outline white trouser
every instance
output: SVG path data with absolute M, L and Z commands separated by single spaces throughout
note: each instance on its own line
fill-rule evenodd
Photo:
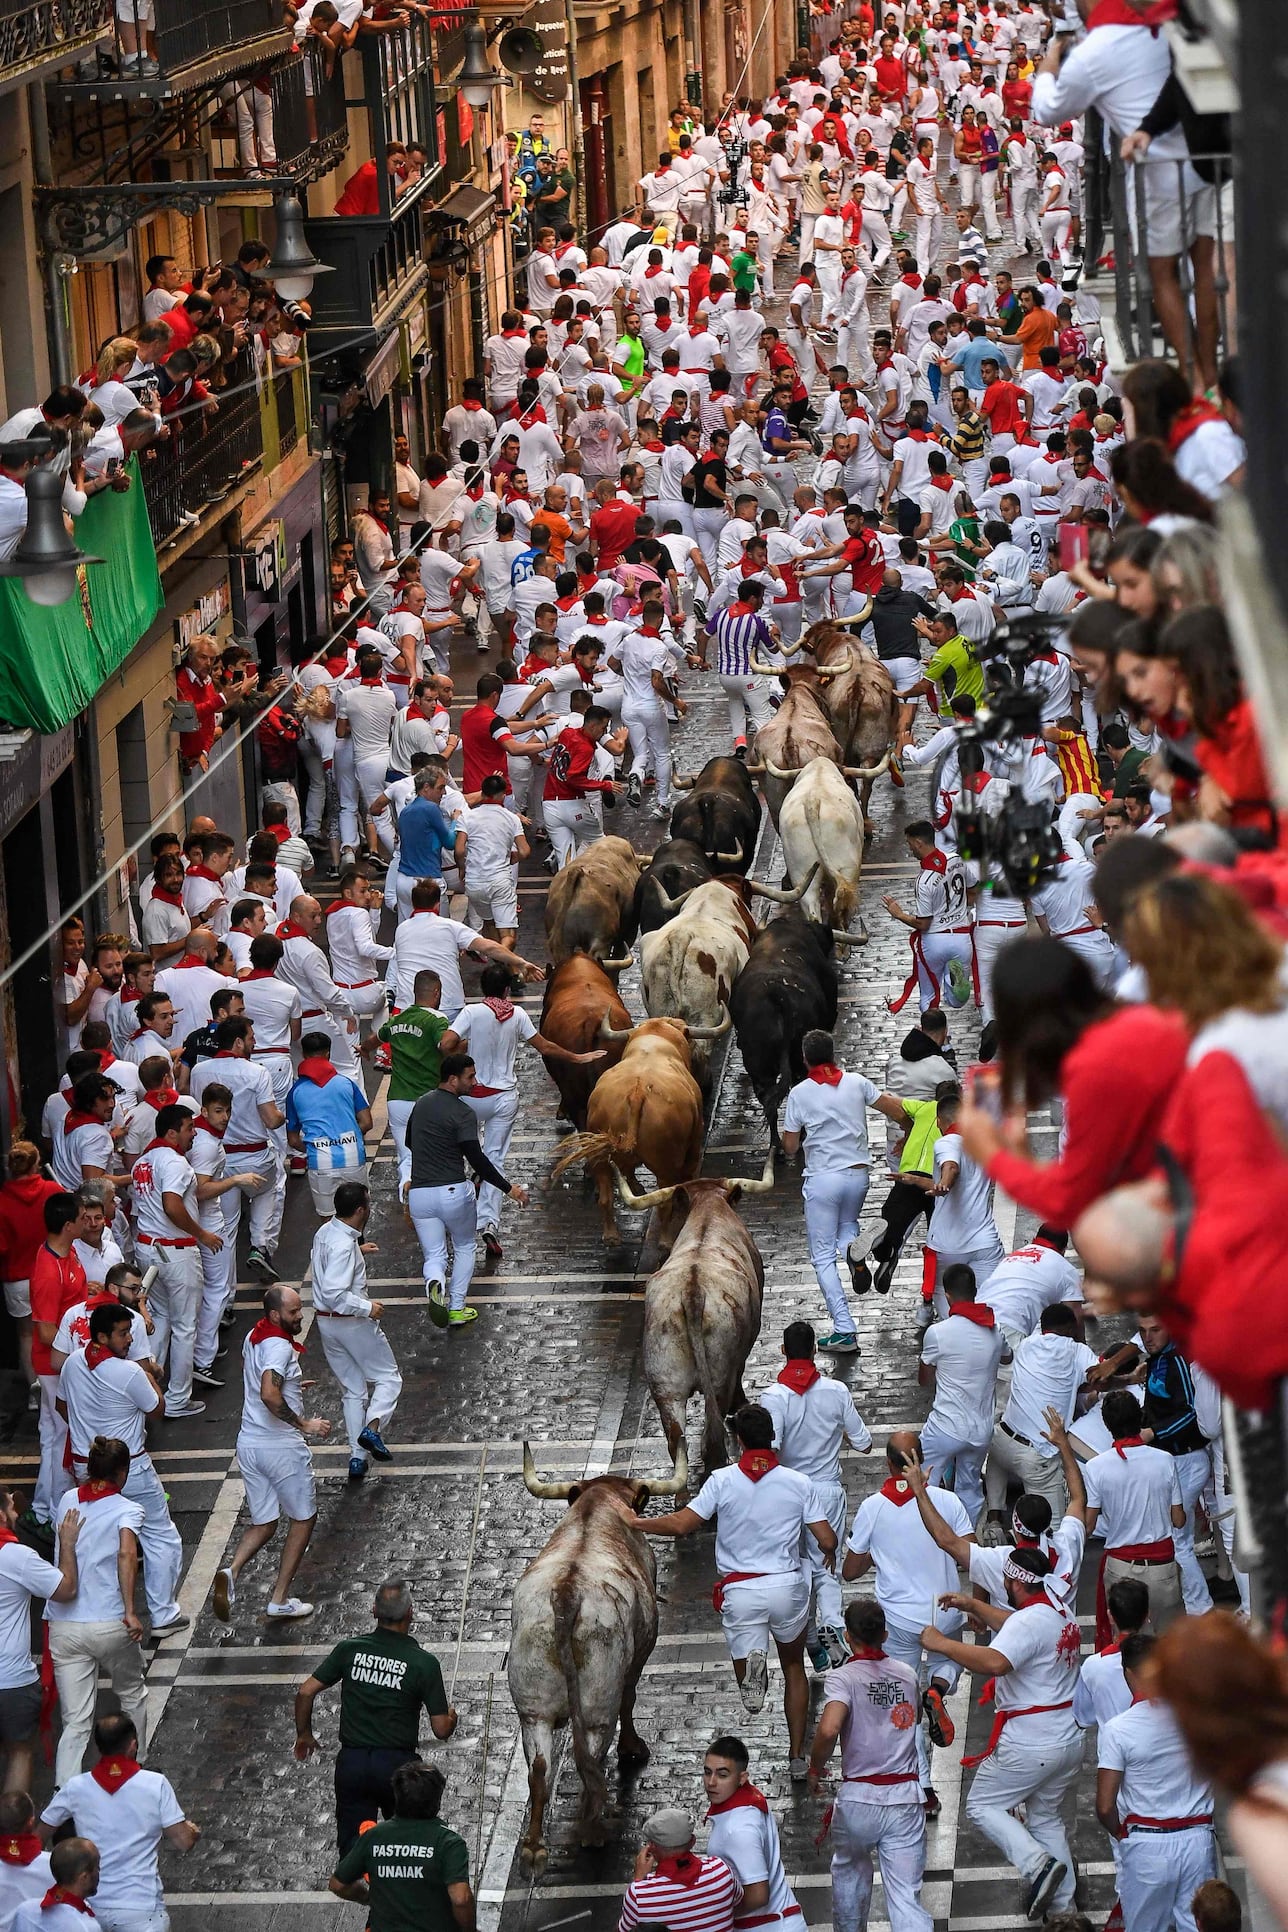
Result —
M 490 1095 L 466 1096 L 466 1103 L 479 1121 L 480 1129 L 479 1139 L 485 1155 L 499 1172 L 505 1173 L 506 1160 L 519 1106 L 518 1088 L 509 1088 Z M 477 1219 L 480 1228 L 494 1231 L 498 1229 L 503 1196 L 493 1183 L 481 1182 L 477 1199 Z
M 982 1467 L 989 1442 L 971 1443 L 942 1430 L 930 1418 L 921 1428 L 922 1459 L 927 1471 L 927 1481 L 943 1487 L 946 1469 L 951 1464 L 954 1469 L 953 1490 L 974 1525 L 984 1506 Z M 990 1406 L 989 1421 L 983 1426 L 990 1427 L 992 1411 Z
M 392 1349 L 380 1325 L 362 1317 L 331 1316 L 319 1313 L 316 1326 L 325 1359 L 340 1387 L 342 1409 L 352 1458 L 363 1455 L 357 1437 L 369 1423 L 377 1423 L 383 1431 L 391 1423 L 403 1384 Z
M 1030 240 L 1040 248 L 1042 239 L 1037 213 L 1038 203 L 1037 185 L 1020 185 L 1013 182 L 1011 192 L 1014 241 L 1017 250 L 1022 251 Z
M 622 720 L 628 729 L 632 754 L 632 769 L 642 780 L 648 767 L 652 766 L 656 780 L 656 801 L 660 806 L 670 803 L 672 763 L 668 722 L 661 702 L 650 704 L 629 698 L 623 701 Z
M 337 1072 L 350 1079 L 361 1088 L 363 1084 L 363 1072 L 355 1055 L 354 1043 L 358 1036 L 357 1029 L 351 1034 L 345 1021 L 334 1016 L 326 1009 L 307 1009 L 303 1016 L 303 1032 L 318 1031 L 326 1034 L 330 1044 L 330 1058 Z
M 41 1401 L 38 1422 L 40 1449 L 39 1471 L 33 1502 L 33 1512 L 39 1521 L 52 1523 L 58 1503 L 72 1483 L 63 1461 L 68 1425 L 55 1408 L 59 1383 L 58 1375 L 39 1374 Z
M 354 759 L 339 771 L 340 815 L 340 835 L 342 847 L 356 850 L 361 840 L 359 804 L 365 813 L 370 814 L 371 802 L 384 792 L 388 765 L 388 752 Z M 387 851 L 393 851 L 394 827 L 391 813 L 387 809 L 374 817 L 378 838 Z
M 945 983 L 945 976 L 949 962 L 954 959 L 961 960 L 969 977 L 972 972 L 973 947 L 970 933 L 928 932 L 922 935 L 918 971 L 919 1002 L 923 1012 L 933 1005 L 953 1007 L 966 1003 L 954 998 Z
M 261 788 L 261 805 L 279 804 L 286 810 L 288 827 L 293 836 L 300 836 L 302 822 L 298 794 L 294 783 L 284 778 L 264 783 Z
M 767 724 L 774 715 L 771 700 L 773 686 L 769 680 L 748 674 L 744 675 L 720 675 L 719 681 L 726 695 L 730 728 L 734 745 L 746 744 L 749 737 Z
M 1061 262 L 1069 239 L 1072 217 L 1069 208 L 1058 208 L 1041 214 L 1039 223 L 1044 255 L 1053 265 Z
M 143 1561 L 145 1593 L 150 1617 L 155 1626 L 167 1623 L 179 1615 L 177 1591 L 183 1565 L 182 1541 L 171 1519 L 165 1491 L 148 1454 L 132 1456 L 123 1494 L 143 1508 L 144 1516 L 139 1538 Z
M 103 1932 L 171 1932 L 171 1920 L 164 1904 L 152 1912 L 142 1911 L 119 1910 L 113 1907 L 96 1904 L 93 1912 Z
M 602 828 L 588 797 L 570 800 L 544 800 L 544 810 L 546 827 L 550 837 L 551 847 L 560 868 L 602 835 Z
M 819 1627 L 843 1631 L 843 1607 L 839 1574 L 825 1566 L 821 1549 L 813 1535 L 806 1530 L 802 1548 L 803 1566 L 811 1585 L 814 1608 L 813 1621 Z M 823 1504 L 826 1518 L 837 1535 L 839 1550 L 844 1544 L 849 1511 L 847 1495 L 842 1483 L 815 1481 L 815 1492 Z
M 1045 1497 L 1052 1509 L 1053 1520 L 1058 1522 L 1068 1505 L 1068 1493 L 1058 1455 L 1043 1456 L 1033 1447 L 1020 1442 L 999 1425 L 995 1429 L 989 1450 L 986 1483 L 988 1507 L 992 1511 L 1003 1511 L 1006 1502 L 1008 1478 L 1018 1481 L 1024 1492 Z
M 271 1142 L 263 1151 L 238 1153 L 235 1147 L 226 1149 L 226 1158 L 232 1171 L 258 1175 L 267 1184 L 253 1193 L 239 1188 L 230 1189 L 223 1197 L 228 1245 L 235 1250 L 243 1210 L 248 1214 L 251 1247 L 269 1256 L 276 1250 L 283 1215 L 285 1191 L 285 1171 Z
M 196 1364 L 206 1369 L 213 1365 L 217 1353 L 220 1318 L 235 1296 L 235 1242 L 228 1239 L 226 1216 L 221 1216 L 221 1225 L 211 1231 L 224 1233 L 224 1247 L 216 1254 L 203 1247 L 199 1250 L 203 1283 L 194 1344 L 194 1357 Z
M 810 1260 L 837 1333 L 853 1334 L 854 1324 L 838 1269 L 838 1256 L 858 1233 L 858 1220 L 870 1182 L 868 1166 L 852 1167 L 808 1173 L 803 1184 L 803 1201 Z
M 1054 935 L 1071 950 L 1083 957 L 1100 987 L 1108 992 L 1119 972 L 1115 947 L 1108 933 L 1103 930 L 1094 930 Z
M 870 348 L 870 316 L 865 302 L 855 316 L 838 330 L 837 361 L 853 374 L 852 365 L 857 362 L 857 376 L 865 384 L 873 379 L 875 367 Z
M 861 241 L 872 256 L 874 270 L 879 271 L 892 254 L 893 244 L 890 227 L 885 215 L 877 211 L 865 209 L 862 215 L 861 228 Z
M 985 238 L 990 241 L 1001 240 L 1002 234 L 996 204 L 998 177 L 997 170 L 985 171 L 981 169 L 979 202 L 984 225 Z
M 925 1811 L 918 1792 L 913 1802 L 874 1803 L 852 1794 L 863 1791 L 862 1785 L 842 1785 L 837 1794 L 830 1836 L 834 1932 L 866 1932 L 870 1912 L 873 1880 L 873 1852 L 879 1861 L 890 1932 L 932 1932 L 933 1920 L 920 1901 L 926 1850 Z
M 777 247 L 782 238 L 782 230 L 762 218 L 757 248 L 757 259 L 760 272 L 763 293 L 767 299 L 772 299 L 775 293 L 774 276 L 774 263 Z
M 1029 1882 L 1044 1868 L 1047 1857 L 1055 1857 L 1066 1869 L 1051 1902 L 1055 1910 L 1071 1908 L 1077 1883 L 1074 1863 L 1061 1814 L 1061 1802 L 1081 1767 L 1083 1745 L 1081 1732 L 1057 1734 L 1049 1743 L 1042 1740 L 1038 1726 L 1052 1724 L 1052 1717 L 1020 1718 L 1006 1726 L 995 1752 L 978 1767 L 966 1804 L 967 1816 Z M 1027 1821 L 1021 1824 L 1013 1808 L 1023 1802 Z M 1025 1732 L 1039 1733 L 1026 1740 Z
M 244 167 L 272 171 L 277 159 L 275 146 L 271 97 L 249 81 L 235 91 L 234 95 L 239 154 Z
M 48 1623 L 49 1645 L 57 1685 L 62 1727 L 55 1764 L 56 1785 L 61 1787 L 82 1770 L 82 1760 L 93 1729 L 100 1665 L 105 1669 L 125 1715 L 134 1723 L 138 1735 L 140 1759 L 145 1755 L 147 1731 L 146 1713 L 147 1693 L 143 1678 L 141 1645 L 130 1638 L 120 1619 L 77 1621 L 50 1618 Z
M 778 626 L 784 645 L 793 644 L 799 639 L 803 626 L 803 607 L 800 601 L 775 599 L 770 612 L 771 619 Z M 772 715 L 772 704 L 769 708 Z
M 915 248 L 918 270 L 923 276 L 932 270 L 937 252 L 942 221 L 938 210 L 930 213 L 917 212 L 915 230 Z
M 387 1116 L 397 1155 L 400 1191 L 410 1181 L 411 1159 L 406 1140 L 407 1125 L 416 1101 L 404 1100 L 389 1100 L 387 1104 Z
M 306 839 L 316 839 L 321 835 L 326 797 L 326 768 L 320 748 L 306 734 L 299 740 L 298 753 L 309 780 L 303 823 L 303 834 Z
M 692 541 L 697 541 L 693 520 L 692 506 L 683 499 L 672 499 L 659 496 L 656 501 L 655 520 L 655 527 L 660 532 L 668 521 L 674 520 L 679 523 L 683 534 Z
M 463 1309 L 474 1270 L 476 1251 L 477 1209 L 473 1185 L 465 1180 L 442 1187 L 412 1187 L 408 1204 L 423 1252 L 423 1277 L 428 1282 L 447 1283 L 449 1275 L 447 1245 L 450 1238 L 452 1249 L 449 1290 L 450 1308 Z
M 1234 1499 L 1228 1488 L 1223 1438 L 1219 1435 L 1212 1443 L 1213 1469 L 1211 1500 L 1207 1505 L 1209 1518 L 1219 1532 L 1231 1570 L 1239 1591 L 1241 1608 L 1245 1616 L 1250 1615 L 1250 1586 L 1248 1573 L 1237 1568 L 1233 1561 L 1236 1524 L 1236 1507 Z
M 1210 1589 L 1194 1550 L 1194 1508 L 1211 1474 L 1210 1450 L 1205 1448 L 1173 1457 L 1174 1464 L 1186 1512 L 1185 1524 L 1172 1531 L 1176 1559 L 1181 1575 L 1185 1610 L 1190 1615 L 1200 1615 L 1214 1607 Z
M 924 1688 L 933 1679 L 950 1693 L 955 1689 L 960 1675 L 960 1668 L 942 1656 L 924 1652 L 921 1643 L 921 1627 L 913 1629 L 893 1623 L 887 1615 L 887 1635 L 884 1646 L 888 1656 L 904 1663 L 918 1675 L 918 1684 Z M 918 1766 L 923 1785 L 931 1784 L 931 1764 L 930 1747 L 925 1723 L 919 1712 L 917 1731 Z M 959 1637 L 965 1621 L 960 1613 L 936 1608 L 934 1625 L 948 1636 Z M 933 1592 L 927 1588 L 928 1610 Z
M 1172 1925 L 1176 1932 L 1197 1932 L 1190 1902 L 1200 1886 L 1217 1875 L 1215 1840 L 1210 1826 L 1173 1831 L 1131 1831 L 1118 1845 L 1118 1890 L 1126 1932 L 1167 1932 Z
M 1065 799 L 1059 809 L 1057 827 L 1065 850 L 1072 856 L 1085 856 L 1093 839 L 1100 834 L 1100 819 L 1085 819 L 1079 815 L 1084 811 L 1099 810 L 1102 802 L 1091 793 L 1073 793 Z
M 800 217 L 799 250 L 799 261 L 803 264 L 813 258 L 811 254 L 814 232 L 818 217 L 816 213 L 802 213 Z
M 961 163 L 957 169 L 959 207 L 966 209 L 977 206 L 980 200 L 980 171 L 978 165 L 973 163 Z
M 1026 930 L 1026 922 L 1022 920 L 1013 925 L 995 923 L 986 919 L 977 922 L 975 930 L 975 952 L 980 992 L 979 998 L 981 1022 L 986 1024 L 993 1016 L 991 992 L 993 970 L 997 954 L 1006 943 L 1023 936 Z
M 158 1243 L 141 1243 L 138 1255 L 143 1266 L 156 1265 L 158 1273 L 148 1298 L 154 1320 L 153 1355 L 158 1364 L 167 1368 L 166 1413 L 185 1407 L 191 1400 L 197 1318 L 203 1291 L 203 1276 L 197 1246 L 178 1248 Z
M 692 513 L 693 532 L 709 572 L 714 574 L 716 566 L 717 543 L 721 532 L 728 521 L 727 512 L 721 508 L 695 508 Z
M 949 1306 L 943 1284 L 945 1273 L 950 1266 L 960 1264 L 971 1267 L 978 1285 L 982 1285 L 1005 1257 L 1000 1237 L 995 1235 L 991 1248 L 957 1252 L 935 1248 L 936 1274 L 933 1296 L 934 1311 L 937 1318 L 944 1319 L 948 1316 Z

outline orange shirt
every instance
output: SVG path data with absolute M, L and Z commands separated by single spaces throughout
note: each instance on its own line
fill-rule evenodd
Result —
M 1022 369 L 1035 370 L 1041 367 L 1040 352 L 1044 348 L 1055 344 L 1058 332 L 1058 325 L 1055 317 L 1043 305 L 1038 305 L 1021 318 L 1016 332 L 1022 346 Z
M 564 516 L 547 508 L 542 508 L 532 517 L 532 527 L 545 526 L 551 531 L 548 555 L 561 567 L 565 561 L 567 543 L 572 534 L 572 525 Z

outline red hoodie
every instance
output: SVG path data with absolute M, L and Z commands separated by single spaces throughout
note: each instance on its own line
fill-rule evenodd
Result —
M 44 1241 L 46 1232 L 43 1215 L 44 1204 L 51 1195 L 62 1192 L 59 1184 L 37 1173 L 0 1184 L 0 1278 L 6 1281 L 28 1281 L 37 1251 Z

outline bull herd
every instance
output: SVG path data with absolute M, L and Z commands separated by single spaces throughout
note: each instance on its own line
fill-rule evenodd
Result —
M 650 857 L 616 836 L 600 839 L 554 877 L 545 909 L 549 963 L 540 1032 L 577 1053 L 603 1048 L 605 1058 L 588 1066 L 547 1061 L 573 1133 L 552 1169 L 555 1178 L 581 1164 L 595 1179 L 605 1242 L 617 1240 L 614 1193 L 628 1210 L 658 1209 L 663 1262 L 646 1287 L 642 1362 L 675 1469 L 665 1482 L 603 1475 L 574 1484 L 540 1481 L 525 1444 L 524 1481 L 534 1497 L 567 1499 L 571 1508 L 514 1589 L 508 1675 L 529 1768 L 530 1814 L 521 1854 L 524 1869 L 538 1875 L 546 1867 L 545 1823 L 557 1743 L 567 1734 L 582 1789 L 581 1842 L 603 1844 L 608 1796 L 604 1765 L 616 1729 L 622 1765 L 649 1757 L 632 1719 L 638 1680 L 657 1638 L 656 1564 L 646 1538 L 630 1526 L 629 1511 L 688 1485 L 685 1415 L 691 1395 L 703 1401 L 705 1465 L 725 1460 L 724 1417 L 744 1399 L 742 1372 L 760 1328 L 764 1273 L 761 1255 L 734 1207 L 740 1195 L 771 1190 L 781 1101 L 805 1072 L 800 1043 L 809 1029 L 834 1027 L 839 999 L 835 948 L 865 944 L 867 933 L 848 929 L 856 913 L 870 783 L 886 768 L 898 712 L 889 673 L 840 627 L 818 626 L 804 639 L 803 660 L 782 674 L 786 692 L 775 716 L 757 735 L 750 762 L 718 756 L 693 777 L 679 774 L 670 837 Z M 770 1130 L 769 1156 L 759 1179 L 699 1179 L 713 1042 L 731 1029 Z M 774 887 L 749 878 L 763 826 L 756 776 L 783 847 L 785 883 Z M 639 934 L 646 1019 L 633 1023 L 616 986 Z M 756 896 L 777 904 L 778 914 L 760 928 L 751 909 Z M 638 1192 L 639 1166 L 656 1176 L 656 1188 Z

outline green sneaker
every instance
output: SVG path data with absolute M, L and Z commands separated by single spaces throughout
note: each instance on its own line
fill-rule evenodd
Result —
M 857 1355 L 860 1351 L 856 1334 L 836 1332 L 819 1339 L 816 1346 L 820 1352 Z
M 972 996 L 973 988 L 972 976 L 969 966 L 959 956 L 954 956 L 949 959 L 944 976 L 945 987 L 953 1006 L 964 1006 Z
M 450 1310 L 448 1317 L 448 1326 L 454 1328 L 470 1324 L 477 1320 L 479 1311 L 472 1307 L 466 1307 L 458 1310 Z

